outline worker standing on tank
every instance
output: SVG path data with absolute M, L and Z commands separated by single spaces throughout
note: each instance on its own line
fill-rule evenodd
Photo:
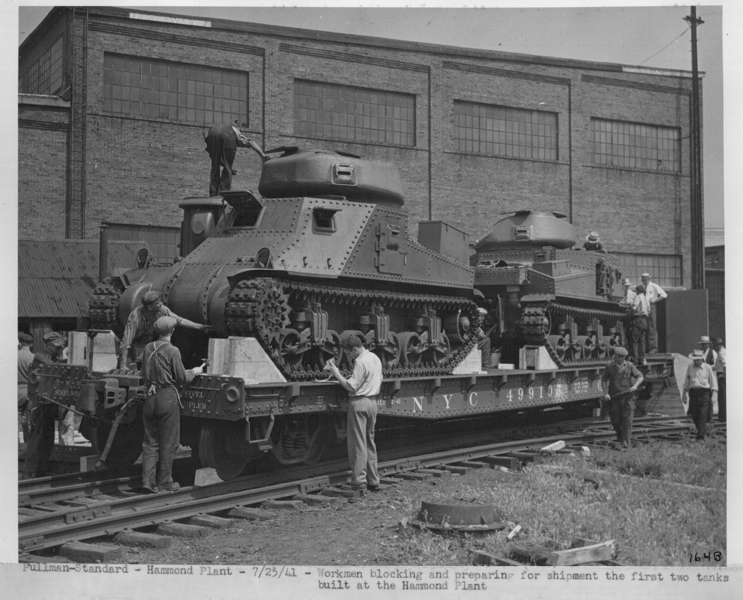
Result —
M 635 409 L 635 392 L 644 380 L 642 373 L 631 363 L 625 360 L 629 352 L 621 346 L 615 348 L 613 360 L 605 367 L 601 378 L 605 387 L 604 400 L 609 403 L 609 413 L 611 422 L 622 448 L 627 448 L 631 446 L 632 423 Z
M 630 279 L 624 277 L 623 281 L 624 291 L 624 298 L 620 301 L 620 305 L 631 307 L 633 303 L 636 296 L 636 292 L 632 288 L 632 283 Z
M 144 439 L 142 446 L 142 493 L 156 493 L 160 491 L 177 491 L 180 485 L 172 479 L 172 464 L 180 442 L 180 400 L 176 386 L 192 381 L 196 375 L 203 373 L 203 367 L 198 367 L 188 370 L 184 368 L 179 350 L 170 343 L 171 336 L 179 320 L 171 316 L 161 316 L 154 322 L 154 329 L 159 336 L 158 340 L 148 343 L 144 350 L 143 379 L 147 396 L 143 408 Z
M 18 398 L 18 412 L 19 426 L 23 436 L 24 443 L 29 438 L 27 409 L 28 405 L 28 376 L 29 370 L 34 358 L 34 354 L 31 349 L 33 342 L 33 337 L 29 334 L 20 331 L 18 334 Z
M 658 352 L 657 317 L 657 312 L 656 305 L 667 298 L 667 293 L 657 284 L 650 280 L 650 274 L 646 272 L 641 275 L 642 284 L 646 287 L 646 295 L 650 305 L 650 312 L 648 322 L 648 345 L 647 352 L 653 354 Z
M 135 308 L 129 316 L 121 341 L 119 359 L 119 368 L 123 369 L 128 367 L 130 361 L 141 367 L 144 348 L 149 342 L 154 341 L 157 337 L 154 324 L 158 318 L 166 316 L 176 318 L 177 325 L 188 328 L 208 332 L 212 330 L 210 326 L 196 323 L 178 316 L 162 303 L 162 292 L 150 291 L 145 294 L 142 299 L 142 306 Z
M 48 459 L 54 446 L 55 426 L 55 421 L 59 416 L 59 405 L 44 402 L 34 393 L 30 393 L 28 404 L 28 422 L 29 430 L 24 467 L 25 477 L 30 478 L 40 477 L 46 474 Z M 43 338 L 45 345 L 44 350 L 35 354 L 29 369 L 29 377 L 44 364 L 55 364 L 60 362 L 61 355 L 66 345 L 66 338 L 63 334 L 56 332 L 48 332 Z
M 236 154 L 237 147 L 245 147 L 249 146 L 249 140 L 240 131 L 236 125 L 215 125 L 211 126 L 205 138 L 207 152 L 211 160 L 210 186 L 209 195 L 216 196 L 225 191 L 230 191 L 232 184 L 232 176 L 237 173 L 233 169 L 233 164 Z
M 332 359 L 326 362 L 325 366 L 339 382 L 341 386 L 349 392 L 347 419 L 347 446 L 352 475 L 349 489 L 362 492 L 368 490 L 373 492 L 380 491 L 376 447 L 374 439 L 375 427 L 378 409 L 377 400 L 381 389 L 382 377 L 382 364 L 377 356 L 363 347 L 361 340 L 356 336 L 345 337 L 341 342 L 342 349 L 354 362 L 353 374 L 348 380 L 344 378 Z
M 631 308 L 631 326 L 630 360 L 638 365 L 642 365 L 646 364 L 645 357 L 645 350 L 647 342 L 648 330 L 648 319 L 650 311 L 650 307 L 645 292 L 645 288 L 643 284 L 636 286 L 636 296 L 633 300 Z
M 583 245 L 583 249 L 591 251 L 606 252 L 600 239 L 598 232 L 593 231 L 586 236 L 585 241 Z

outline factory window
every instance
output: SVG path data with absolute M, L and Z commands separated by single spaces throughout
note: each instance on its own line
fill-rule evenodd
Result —
M 673 128 L 599 119 L 593 118 L 592 123 L 592 144 L 593 160 L 595 164 L 626 168 L 668 172 L 680 172 L 680 133 L 677 128 Z
M 640 276 L 647 271 L 651 276 L 651 280 L 662 287 L 674 288 L 683 286 L 682 271 L 682 257 L 675 255 L 656 255 L 613 253 L 619 260 L 619 269 L 624 277 L 631 279 L 634 285 L 641 283 Z
M 180 255 L 179 248 L 181 228 L 116 224 L 109 224 L 108 237 L 110 241 L 141 241 L 147 244 L 155 263 L 171 263 L 175 257 Z
M 401 93 L 299 80 L 294 81 L 294 134 L 302 137 L 327 138 L 346 141 L 406 146 L 415 146 L 415 95 Z
M 54 44 L 36 61 L 31 65 L 19 81 L 19 91 L 23 93 L 46 95 L 53 95 L 61 90 L 63 82 L 63 39 L 61 35 Z
M 149 118 L 159 118 L 200 124 L 231 123 L 235 121 L 244 126 L 248 125 L 248 73 L 188 64 L 117 55 L 107 53 L 104 57 L 104 110 L 114 113 Z
M 713 272 L 707 271 L 705 276 L 706 280 L 706 288 L 708 291 L 708 300 L 710 305 L 719 305 L 724 303 L 725 299 L 725 283 L 724 272 Z
M 457 152 L 530 159 L 550 160 L 554 161 L 558 159 L 557 141 L 557 114 L 555 113 L 457 101 L 454 105 L 454 135 Z

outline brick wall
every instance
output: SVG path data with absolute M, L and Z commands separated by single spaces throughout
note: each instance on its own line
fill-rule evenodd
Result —
M 682 139 L 688 140 L 689 106 L 689 79 L 585 69 L 561 63 L 549 66 L 454 54 L 433 53 L 412 44 L 407 50 L 318 39 L 170 25 L 96 16 L 89 31 L 87 84 L 88 116 L 86 236 L 96 236 L 100 221 L 171 226 L 180 224 L 179 200 L 208 193 L 209 161 L 203 145 L 203 127 L 160 119 L 129 118 L 103 113 L 103 56 L 107 52 L 249 71 L 249 135 L 266 149 L 282 145 L 336 149 L 396 163 L 401 170 L 413 237 L 420 219 L 446 220 L 478 239 L 489 231 L 501 212 L 522 209 L 547 209 L 571 214 L 580 236 L 597 229 L 611 251 L 690 255 L 688 141 L 682 142 L 683 173 L 671 174 L 593 166 L 590 150 L 590 117 L 622 120 L 680 128 Z M 416 102 L 416 147 L 400 147 L 294 137 L 293 95 L 295 78 L 415 94 Z M 558 159 L 554 161 L 508 159 L 455 152 L 453 140 L 453 102 L 459 100 L 554 112 L 558 114 Z M 257 190 L 260 161 L 252 151 L 240 149 L 234 166 L 238 171 L 233 187 Z M 690 260 L 684 259 L 684 283 L 689 283 Z
M 18 161 L 18 234 L 20 238 L 30 237 L 38 239 L 65 238 L 67 150 L 67 137 L 68 115 L 66 111 L 43 106 L 19 104 Z

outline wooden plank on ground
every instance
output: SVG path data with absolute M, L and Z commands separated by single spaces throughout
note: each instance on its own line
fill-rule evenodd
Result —
M 523 564 L 506 558 L 497 556 L 493 554 L 477 550 L 471 550 L 470 554 L 472 565 L 479 566 L 524 566 Z
M 128 546 L 155 548 L 169 548 L 174 540 L 170 537 L 148 533 L 132 531 L 126 531 L 118 532 L 113 539 L 116 544 Z
M 261 509 L 239 506 L 230 510 L 226 515 L 230 518 L 239 518 L 249 520 L 269 520 L 276 517 L 276 513 Z
M 616 556 L 617 548 L 617 544 L 613 539 L 603 543 L 559 551 L 553 551 L 548 558 L 548 564 L 552 566 L 567 566 L 599 561 L 610 560 Z
M 174 522 L 166 521 L 157 526 L 156 533 L 160 535 L 167 535 L 179 537 L 186 537 L 190 538 L 205 537 L 211 532 L 209 528 Z
M 425 473 L 415 472 L 401 472 L 395 474 L 394 477 L 402 479 L 411 480 L 429 480 L 433 478 L 433 475 Z
M 488 456 L 481 459 L 479 459 L 493 467 L 500 466 L 505 467 L 509 469 L 515 470 L 519 468 L 519 463 L 518 459 L 512 456 Z
M 77 542 L 72 542 L 64 544 L 60 547 L 59 554 L 62 556 L 78 562 L 88 563 L 103 562 L 103 563 L 117 561 L 123 559 L 123 549 L 117 546 L 110 546 Z
M 475 469 L 479 469 L 487 467 L 486 463 L 478 461 L 460 461 L 456 464 L 459 466 L 467 467 Z

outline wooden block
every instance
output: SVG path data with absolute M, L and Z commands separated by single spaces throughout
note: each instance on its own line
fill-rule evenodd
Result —
M 99 455 L 89 455 L 80 457 L 79 464 L 80 472 L 91 472 L 95 471 L 95 466 L 98 461 L 100 457 Z
M 610 560 L 616 556 L 617 548 L 617 544 L 613 539 L 603 543 L 560 551 L 553 551 L 548 558 L 548 564 L 552 566 L 567 566 L 599 561 Z
M 335 502 L 338 498 L 319 494 L 298 494 L 293 497 L 293 500 L 297 500 L 310 505 L 326 505 Z
M 231 509 L 228 513 L 227 516 L 231 518 L 239 518 L 249 520 L 269 520 L 277 516 L 276 514 L 265 510 L 240 506 Z
M 509 469 L 515 470 L 519 468 L 519 462 L 517 458 L 510 456 L 487 456 L 489 457 L 484 457 L 480 460 L 494 467 L 498 466 L 505 467 Z
M 470 550 L 471 564 L 477 566 L 523 566 L 523 563 L 521 563 L 485 552 L 476 550 Z
M 454 474 L 463 475 L 469 472 L 471 468 L 452 465 L 446 465 L 444 468 L 448 471 Z
M 197 526 L 208 527 L 215 529 L 219 529 L 228 527 L 232 525 L 232 520 L 215 516 L 204 514 L 202 514 L 189 518 L 189 524 Z
M 541 448 L 540 451 L 545 452 L 555 452 L 561 450 L 565 448 L 565 442 L 561 440 L 548 445 Z
M 114 536 L 113 541 L 119 545 L 152 548 L 168 548 L 172 545 L 173 541 L 171 537 L 126 530 L 118 533 Z
M 202 468 L 195 471 L 194 482 L 194 487 L 200 487 L 223 482 L 223 481 L 217 474 L 215 468 Z
M 420 473 L 433 475 L 431 476 L 435 477 L 441 477 L 445 475 L 449 475 L 451 473 L 443 469 L 437 469 L 420 469 L 416 472 Z
M 361 497 L 361 492 L 356 490 L 347 490 L 336 488 L 328 488 L 323 490 L 323 495 L 334 497 L 357 498 Z
M 415 472 L 401 472 L 396 474 L 393 476 L 400 479 L 411 480 L 419 480 L 417 481 L 433 479 L 433 475 L 425 473 Z
M 470 352 L 463 361 L 458 364 L 452 372 L 455 375 L 461 375 L 475 373 L 480 373 L 482 368 L 482 359 L 481 350 L 475 347 Z
M 304 506 L 303 502 L 299 500 L 289 500 L 285 501 L 277 500 L 269 500 L 264 503 L 262 507 L 268 510 L 298 510 Z
M 190 537 L 188 538 L 204 537 L 208 535 L 210 531 L 208 528 L 168 521 L 166 521 L 157 526 L 156 533 L 163 535 L 167 535 L 179 537 Z
M 460 461 L 456 464 L 459 466 L 467 467 L 475 469 L 480 469 L 486 467 L 486 465 L 484 462 L 476 461 Z
M 399 480 L 398 480 L 391 478 L 385 477 L 381 477 L 380 480 L 380 484 L 395 485 L 399 484 Z
M 79 542 L 71 542 L 61 546 L 59 550 L 60 555 L 78 562 L 88 563 L 103 562 L 103 563 L 117 561 L 123 559 L 123 549 L 119 547 L 94 544 L 90 544 Z
M 519 462 L 524 463 L 528 463 L 530 462 L 537 463 L 541 462 L 541 459 L 537 453 L 521 452 L 511 452 L 507 456 L 516 458 Z

